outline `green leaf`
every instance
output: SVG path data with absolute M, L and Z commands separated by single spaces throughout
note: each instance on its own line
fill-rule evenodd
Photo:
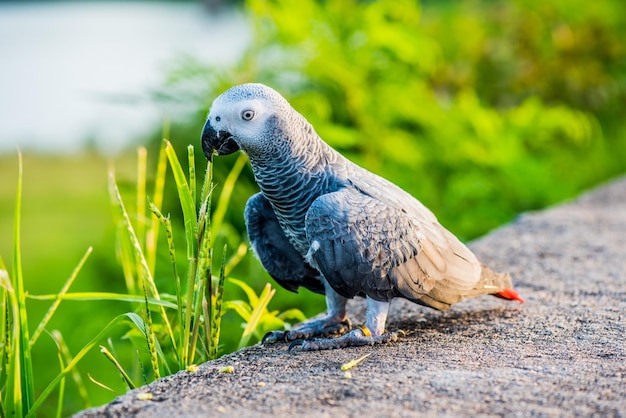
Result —
M 187 249 L 187 258 L 193 258 L 197 257 L 196 236 L 196 210 L 195 201 L 186 178 L 175 151 L 170 142 L 165 140 L 166 144 L 165 151 L 173 173 L 175 182 L 177 188 L 183 214 L 186 235 Z
M 49 321 L 52 317 L 59 305 L 62 299 L 62 295 L 66 294 L 92 251 L 92 247 L 89 247 L 87 251 L 79 263 L 58 294 L 59 296 L 53 303 L 38 326 L 30 340 L 30 346 L 32 347 L 35 343 Z
M 239 279 L 229 278 L 229 282 L 238 286 L 245 292 L 249 302 L 250 306 L 254 307 L 258 305 L 259 301 L 259 297 L 256 294 L 253 288 L 246 283 Z
M 275 293 L 275 289 L 272 289 L 268 282 L 265 287 L 259 298 L 258 304 L 254 308 L 252 312 L 249 320 L 246 325 L 239 344 L 238 349 L 245 347 L 247 345 L 250 338 L 258 326 L 261 318 L 269 302 Z
M 7 370 L 7 388 L 5 389 L 7 394 L 7 415 L 14 414 L 18 416 L 31 410 L 34 400 L 34 382 L 28 323 L 21 257 L 21 244 L 20 235 L 22 190 L 23 176 L 22 155 L 18 152 L 18 182 L 16 192 L 14 223 L 13 272 L 11 279 L 12 292 L 11 290 L 13 310 L 12 314 L 13 328 L 12 338 L 13 348 L 11 352 L 9 370 Z
M 238 300 L 234 300 L 230 301 L 224 301 L 224 308 L 227 310 L 234 310 L 245 322 L 249 322 L 252 312 L 252 308 L 249 304 L 244 301 Z
M 64 300 L 87 301 L 102 301 L 106 300 L 123 302 L 140 303 L 145 303 L 145 298 L 141 296 L 137 296 L 133 295 L 103 292 L 71 292 L 73 293 L 38 295 L 33 295 L 27 294 L 27 298 L 35 300 Z M 149 298 L 147 302 L 151 305 L 164 307 L 172 309 L 178 309 L 178 305 L 171 302 Z

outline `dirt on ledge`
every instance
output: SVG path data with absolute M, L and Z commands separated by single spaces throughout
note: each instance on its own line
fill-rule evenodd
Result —
M 79 413 L 76 417 L 138 417 L 155 418 L 225 416 L 285 417 L 302 416 L 330 417 L 499 416 L 583 416 L 626 417 L 626 178 L 622 178 L 570 202 L 542 212 L 525 214 L 512 224 L 499 229 L 472 243 L 471 247 L 483 261 L 497 270 L 511 272 L 516 288 L 526 300 L 525 305 L 485 296 L 465 301 L 442 313 L 399 300 L 394 300 L 388 323 L 388 330 L 403 329 L 408 335 L 395 344 L 320 352 L 287 352 L 284 344 L 268 347 L 254 346 L 201 365 L 196 372 L 180 372 L 119 397 L 109 404 Z M 349 305 L 353 323 L 363 322 L 364 301 L 355 300 Z M 351 379 L 345 376 L 340 365 L 369 353 L 373 353 L 351 371 Z M 223 366 L 232 366 L 232 373 L 219 372 Z M 151 400 L 142 400 L 141 393 L 151 393 Z

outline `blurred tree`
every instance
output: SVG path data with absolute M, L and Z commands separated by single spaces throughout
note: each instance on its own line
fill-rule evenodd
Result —
M 227 71 L 207 67 L 189 58 L 170 76 L 170 97 L 194 98 L 203 112 L 195 118 L 194 143 L 212 97 L 234 84 L 251 81 L 265 82 L 280 91 L 311 121 L 320 135 L 350 158 L 397 183 L 430 206 L 447 227 L 469 239 L 509 220 L 522 211 L 542 207 L 570 196 L 599 181 L 623 170 L 624 132 L 619 121 L 626 90 L 625 15 L 623 2 L 606 0 L 592 6 L 583 2 L 523 0 L 509 1 L 426 2 L 424 7 L 414 0 L 382 0 L 378 1 L 250 0 L 246 3 L 254 30 L 254 42 L 238 66 Z

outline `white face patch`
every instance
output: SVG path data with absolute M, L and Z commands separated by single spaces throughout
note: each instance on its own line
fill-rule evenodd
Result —
M 210 122 L 214 129 L 219 132 L 227 133 L 243 152 L 249 155 L 257 153 L 255 151 L 266 149 L 268 139 L 266 122 L 271 116 L 275 114 L 273 103 L 261 98 L 245 99 L 235 101 L 229 100 L 220 96 L 214 102 L 209 115 Z

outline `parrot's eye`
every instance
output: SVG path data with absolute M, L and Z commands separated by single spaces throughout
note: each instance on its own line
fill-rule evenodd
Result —
M 215 119 L 216 122 L 220 122 L 221 121 L 221 117 L 220 116 L 216 116 Z
M 249 121 L 253 119 L 255 115 L 255 112 L 252 110 L 243 110 L 241 114 L 241 118 L 246 121 Z

